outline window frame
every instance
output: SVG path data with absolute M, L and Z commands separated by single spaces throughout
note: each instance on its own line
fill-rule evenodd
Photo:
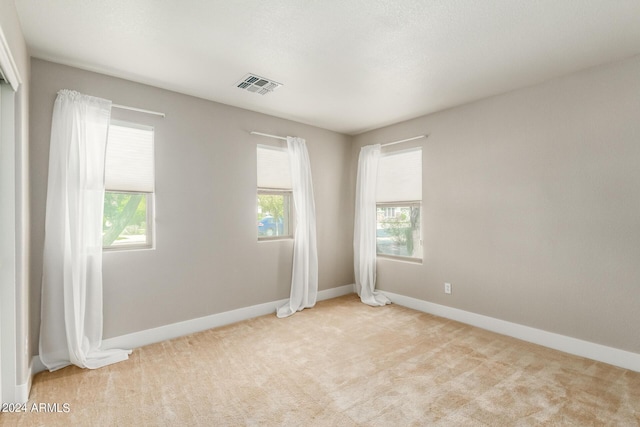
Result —
M 284 235 L 268 236 L 262 236 L 258 234 L 256 229 L 257 238 L 259 242 L 264 241 L 268 241 L 289 240 L 294 239 L 295 229 L 295 215 L 293 215 L 293 189 L 271 189 L 258 187 L 256 194 L 256 204 L 257 202 L 257 196 L 262 195 L 279 195 L 288 196 L 284 198 L 283 223 L 288 223 L 288 234 Z
M 131 244 L 102 246 L 103 251 L 108 252 L 139 250 L 154 250 L 156 241 L 155 206 L 155 184 L 154 191 L 150 192 L 142 191 L 133 191 L 105 189 L 103 199 L 106 199 L 107 193 L 134 195 L 139 195 L 141 194 L 145 196 L 146 210 L 146 218 L 145 243 L 141 243 Z M 153 167 L 153 180 L 155 183 L 155 127 L 149 125 L 116 119 L 110 119 L 109 126 L 113 125 L 140 130 L 147 130 L 152 132 L 152 142 L 151 152 Z M 105 165 L 105 177 L 106 175 L 106 163 Z
M 380 154 L 380 160 L 377 173 L 376 204 L 376 257 L 385 258 L 394 260 L 421 264 L 424 257 L 423 232 L 423 197 L 422 193 L 423 181 L 423 160 L 424 152 L 421 144 L 400 149 L 393 148 Z M 418 238 L 419 252 L 419 256 L 414 256 L 387 254 L 378 252 L 378 238 L 377 233 L 378 221 L 377 217 L 379 207 L 386 210 L 391 209 L 396 209 L 416 206 L 419 210 L 419 219 L 417 225 L 419 229 Z M 386 157 L 397 155 L 406 155 L 413 152 L 418 153 L 420 175 L 418 180 L 414 183 L 416 187 L 409 185 L 409 188 L 415 188 L 419 186 L 420 191 L 408 192 L 397 191 L 395 185 L 407 185 L 407 178 L 409 183 L 413 182 L 411 176 L 406 174 L 406 169 L 401 172 L 396 171 L 397 164 L 391 169 L 385 169 L 383 176 L 391 177 L 394 184 L 390 194 L 388 185 L 384 187 L 381 194 L 380 184 L 381 176 L 382 159 Z M 419 197 L 419 199 L 411 200 L 415 197 Z M 389 167 L 393 164 L 386 163 Z M 385 183 L 391 182 L 386 179 Z M 399 196 L 399 200 L 394 198 Z
M 257 242 L 272 241 L 291 240 L 295 238 L 295 221 L 293 194 L 293 186 L 290 174 L 290 162 L 288 148 L 279 144 L 257 144 L 256 149 L 256 170 L 257 174 L 256 209 L 258 208 L 258 196 L 263 195 L 286 195 L 285 200 L 283 224 L 286 219 L 288 226 L 287 235 L 273 236 L 261 236 L 256 228 Z

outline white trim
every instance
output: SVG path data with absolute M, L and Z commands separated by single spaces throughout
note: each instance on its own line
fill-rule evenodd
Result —
M 380 291 L 394 303 L 403 306 L 491 331 L 564 352 L 602 362 L 635 371 L 640 373 L 640 354 L 635 353 L 586 341 L 522 325 L 466 311 L 421 300 L 385 291 Z
M 355 284 L 348 284 L 350 285 L 345 285 L 338 287 L 333 288 L 319 291 L 317 297 L 317 301 L 321 301 L 339 297 L 350 294 L 355 293 Z
M 123 348 L 135 348 L 183 336 L 209 329 L 226 325 L 264 315 L 275 314 L 277 308 L 289 300 L 284 299 L 229 311 L 167 325 L 107 339 L 102 342 L 102 349 Z M 351 284 L 330 289 L 319 291 L 317 301 L 325 300 L 353 293 L 355 285 Z M 38 356 L 34 356 L 32 363 L 32 371 L 34 375 L 47 369 Z
M 17 66 L 11 53 L 2 28 L 0 28 L 0 68 L 6 80 L 11 86 L 13 90 L 17 92 L 18 88 L 22 83 Z
M 16 186 L 15 173 L 16 156 L 15 149 L 16 145 L 15 130 L 15 92 L 3 83 L 0 87 L 0 148 L 0 318 L 0 345 L 2 349 L 0 353 L 0 397 L 3 403 L 18 402 L 17 366 L 16 295 L 16 233 L 15 229 L 16 201 Z M 3 48 L 0 44 L 0 54 Z
M 32 376 L 36 374 L 47 370 L 46 366 L 44 364 L 41 360 L 39 356 L 40 355 L 36 355 L 32 357 L 31 364 L 31 376 Z
M 393 303 L 403 306 L 453 320 L 564 352 L 640 372 L 640 354 L 634 353 L 561 335 L 490 317 L 381 290 Z M 276 308 L 287 301 L 286 299 L 238 309 L 121 336 L 103 340 L 103 348 L 136 348 L 166 340 L 264 315 L 275 313 Z M 353 293 L 355 285 L 351 284 L 318 292 L 318 301 L 326 300 Z M 38 355 L 33 357 L 30 369 L 33 375 L 46 370 Z M 24 394 L 28 396 L 29 383 Z
M 25 403 L 28 401 L 31 388 L 33 375 L 29 369 L 27 382 L 23 384 L 17 384 L 15 394 L 15 403 Z M 39 361 L 39 356 L 38 359 Z

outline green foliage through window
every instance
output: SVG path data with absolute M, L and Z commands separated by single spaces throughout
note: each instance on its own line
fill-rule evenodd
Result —
M 291 193 L 284 191 L 282 192 L 259 192 L 257 196 L 257 228 L 259 238 L 268 237 L 291 236 L 289 222 Z
M 145 245 L 150 243 L 147 234 L 147 194 L 141 193 L 133 193 L 105 192 L 105 196 L 103 222 L 103 247 L 134 245 Z
M 383 255 L 389 255 L 414 258 L 422 258 L 422 251 L 420 241 L 421 237 L 420 232 L 420 205 L 416 204 L 409 205 L 377 205 L 377 224 L 376 239 L 377 253 Z

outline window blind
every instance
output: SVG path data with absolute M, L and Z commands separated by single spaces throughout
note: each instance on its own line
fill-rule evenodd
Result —
M 259 188 L 278 189 L 283 189 L 290 190 L 292 186 L 290 171 L 289 155 L 287 149 L 264 145 L 257 145 L 257 185 Z
M 380 157 L 378 169 L 376 195 L 376 201 L 381 202 L 418 201 L 422 200 L 422 148 L 414 148 L 405 150 L 383 154 Z
M 154 129 L 150 127 L 112 121 L 109 130 L 106 152 L 105 171 L 105 190 L 110 191 L 139 192 L 154 192 Z

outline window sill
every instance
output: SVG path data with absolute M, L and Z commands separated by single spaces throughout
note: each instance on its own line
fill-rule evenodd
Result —
M 128 247 L 109 247 L 107 248 L 103 247 L 103 253 L 122 252 L 136 251 L 155 250 L 155 247 L 151 246 L 132 246 Z
M 376 257 L 382 259 L 386 259 L 394 261 L 404 262 L 405 263 L 421 265 L 423 264 L 423 260 L 420 258 L 415 258 L 399 256 L 390 255 L 382 254 L 377 254 Z
M 293 236 L 274 236 L 272 237 L 258 237 L 258 242 L 275 242 L 283 240 L 293 240 Z

